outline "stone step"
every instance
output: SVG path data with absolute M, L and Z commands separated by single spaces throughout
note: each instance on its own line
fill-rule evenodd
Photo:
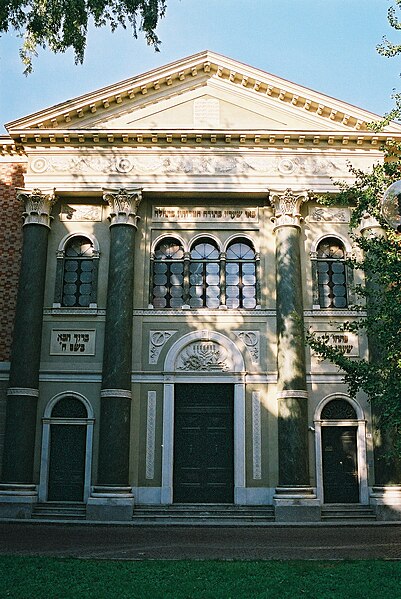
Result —
M 337 521 L 341 520 L 348 521 L 357 521 L 376 520 L 376 516 L 374 510 L 369 506 L 358 504 L 332 504 L 323 506 L 321 512 L 321 521 Z
M 86 516 L 86 507 L 84 503 L 66 502 L 46 502 L 44 503 L 39 503 L 34 506 L 32 515 L 32 519 L 64 520 L 85 520 Z
M 274 521 L 274 509 L 270 506 L 263 507 L 257 506 L 235 506 L 222 504 L 218 505 L 204 504 L 191 505 L 179 504 L 181 505 L 161 506 L 136 506 L 133 515 L 133 524 L 168 525 L 174 524 L 179 525 L 207 525 L 211 526 L 220 525 L 236 525 L 257 524 L 262 525 L 265 523 Z

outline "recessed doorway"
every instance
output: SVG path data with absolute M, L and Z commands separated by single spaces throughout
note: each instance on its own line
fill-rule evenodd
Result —
M 174 444 L 173 499 L 174 503 L 234 503 L 234 385 L 225 383 L 215 384 L 202 383 L 198 384 L 175 384 Z

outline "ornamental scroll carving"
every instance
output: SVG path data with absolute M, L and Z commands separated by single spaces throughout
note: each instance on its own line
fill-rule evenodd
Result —
M 275 225 L 275 229 L 281 226 L 300 226 L 301 218 L 300 209 L 302 204 L 308 200 L 308 191 L 295 192 L 288 188 L 284 191 L 277 192 L 270 190 L 270 201 L 274 210 L 274 216 L 272 219 Z
M 127 224 L 136 227 L 139 216 L 137 216 L 137 211 L 142 198 L 141 189 L 127 189 L 122 188 L 118 189 L 103 189 L 103 198 L 109 205 L 111 209 L 109 219 L 112 225 Z
M 199 342 L 194 342 L 182 350 L 177 359 L 176 364 L 176 370 L 183 371 L 223 372 L 228 371 L 233 369 L 233 365 L 231 359 L 229 359 L 227 351 L 219 345 L 211 341 L 203 341 Z
M 125 174 L 129 173 L 141 175 L 154 174 L 208 174 L 212 175 L 233 174 L 269 174 L 283 178 L 309 175 L 335 177 L 348 173 L 347 162 L 344 157 L 319 158 L 312 156 L 298 156 L 294 158 L 290 158 L 242 155 L 231 156 L 227 155 L 223 156 L 189 155 L 187 151 L 182 155 L 160 155 L 154 154 L 137 156 L 123 155 L 119 157 L 110 157 L 106 155 L 70 156 L 45 156 L 35 157 L 30 164 L 30 170 L 35 174 L 52 173 L 68 173 L 77 175 L 89 173 L 118 174 Z
M 30 191 L 23 189 L 17 189 L 17 198 L 24 203 L 24 210 L 23 215 L 24 221 L 23 225 L 36 224 L 45 226 L 49 228 L 53 217 L 50 215 L 52 207 L 56 201 L 54 189 L 46 190 L 34 189 Z
M 149 333 L 149 364 L 157 364 L 160 354 L 163 348 L 166 343 L 178 330 L 160 330 L 156 331 L 152 330 Z
M 319 222 L 342 223 L 348 223 L 350 220 L 350 213 L 348 209 L 336 209 L 328 208 L 316 207 L 311 210 L 309 218 L 310 222 Z
M 247 349 L 250 354 L 251 358 L 253 364 L 258 365 L 260 358 L 260 335 L 259 331 L 242 331 L 238 330 L 232 332 L 243 342 Z

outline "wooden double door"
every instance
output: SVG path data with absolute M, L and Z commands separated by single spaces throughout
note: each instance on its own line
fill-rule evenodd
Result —
M 202 384 L 176 384 L 175 389 L 175 403 L 173 501 L 177 503 L 233 503 L 234 499 L 234 386 L 230 384 Z

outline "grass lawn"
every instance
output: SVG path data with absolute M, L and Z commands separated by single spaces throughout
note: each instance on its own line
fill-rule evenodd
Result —
M 369 561 L 143 561 L 114 561 L 0 556 L 0 598 L 47 599 L 93 598 L 100 599 L 136 599 L 228 599 L 275 598 L 342 599 L 395 598 L 401 596 L 401 562 L 373 560 Z

